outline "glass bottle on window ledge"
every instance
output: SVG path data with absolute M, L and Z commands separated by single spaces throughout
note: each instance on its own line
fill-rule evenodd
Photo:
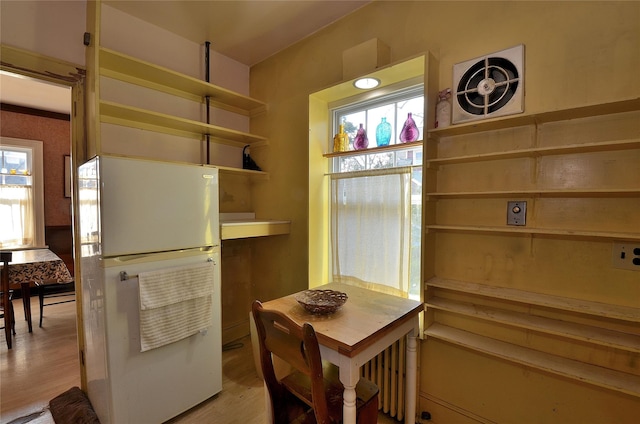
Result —
M 407 119 L 404 124 L 400 133 L 400 141 L 403 143 L 417 141 L 419 136 L 419 131 L 415 122 L 412 117 L 412 113 L 409 111 Z
M 334 144 L 333 151 L 336 152 L 349 151 L 349 139 L 348 135 L 344 131 L 344 125 L 340 123 L 339 127 L 339 131 L 334 137 Z
M 368 146 L 368 138 L 365 130 L 362 123 L 360 123 L 356 135 L 354 139 L 354 148 L 358 150 L 362 149 L 366 149 Z
M 389 145 L 391 137 L 391 125 L 387 122 L 386 117 L 381 117 L 381 123 L 377 125 L 376 132 L 376 140 L 377 146 L 385 146 Z

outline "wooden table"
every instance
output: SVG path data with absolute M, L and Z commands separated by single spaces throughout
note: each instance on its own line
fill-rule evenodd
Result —
M 287 315 L 301 326 L 306 322 L 312 323 L 319 340 L 322 358 L 340 367 L 340 379 L 344 386 L 343 423 L 348 424 L 356 424 L 356 400 L 355 387 L 360 377 L 360 367 L 403 336 L 407 336 L 406 352 L 407 356 L 406 365 L 407 369 L 405 423 L 415 424 L 417 377 L 417 350 L 416 339 L 419 329 L 419 314 L 423 309 L 423 304 L 418 301 L 406 299 L 344 284 L 332 283 L 315 288 L 336 290 L 348 294 L 348 299 L 344 306 L 332 315 L 313 315 L 301 307 L 295 299 L 295 294 L 263 303 L 264 308 L 277 310 Z
M 8 265 L 8 287 L 2 287 L 2 291 L 8 293 L 9 288 L 15 289 L 20 288 L 23 301 L 23 305 L 26 319 L 27 319 L 29 332 L 32 332 L 31 308 L 30 299 L 30 285 L 38 281 L 72 282 L 73 278 L 62 259 L 48 249 L 32 249 L 28 250 L 18 250 L 12 252 L 12 258 Z

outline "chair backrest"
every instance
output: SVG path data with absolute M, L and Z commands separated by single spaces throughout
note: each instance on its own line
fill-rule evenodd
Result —
M 319 347 L 315 332 L 311 324 L 305 323 L 301 328 L 287 316 L 277 311 L 264 309 L 261 302 L 255 300 L 252 306 L 252 311 L 256 327 L 259 343 L 260 361 L 264 379 L 270 396 L 274 423 L 281 423 L 285 405 L 278 404 L 278 400 L 287 398 L 283 393 L 288 390 L 277 380 L 274 369 L 272 354 L 277 356 L 297 370 L 310 378 L 311 387 L 312 405 L 317 423 L 330 423 L 329 414 L 323 380 L 323 370 Z
M 12 251 L 0 251 L 0 263 L 2 264 L 2 268 L 0 271 L 0 292 L 2 300 L 0 303 L 0 305 L 4 308 L 5 301 L 9 301 L 11 292 L 9 288 L 9 263 L 12 259 Z

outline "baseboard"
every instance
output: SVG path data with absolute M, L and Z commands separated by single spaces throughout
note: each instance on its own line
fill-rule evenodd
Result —
M 247 336 L 250 334 L 250 327 L 249 320 L 248 318 L 245 320 L 228 325 L 222 328 L 222 343 L 223 345 L 237 340 Z

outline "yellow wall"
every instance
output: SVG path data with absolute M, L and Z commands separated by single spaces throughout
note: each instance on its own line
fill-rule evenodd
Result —
M 291 234 L 227 244 L 225 260 L 246 271 L 225 276 L 233 288 L 239 287 L 237 299 L 226 299 L 233 313 L 226 317 L 233 326 L 245 319 L 233 308 L 256 298 L 267 300 L 305 288 L 317 278 L 309 273 L 308 229 L 309 203 L 308 163 L 309 147 L 309 94 L 342 82 L 342 51 L 376 38 L 390 47 L 392 63 L 429 52 L 439 61 L 439 87 L 451 87 L 451 68 L 456 63 L 519 44 L 526 44 L 526 114 L 640 97 L 640 83 L 636 77 L 640 68 L 640 2 L 406 2 L 376 1 L 306 40 L 251 68 L 251 96 L 267 103 L 268 112 L 251 120 L 251 132 L 269 137 L 269 146 L 252 151 L 252 156 L 269 171 L 270 179 L 247 182 L 237 178 L 227 182 L 230 188 L 220 207 L 228 212 L 241 211 L 248 204 L 259 217 L 292 220 Z M 420 408 L 432 411 L 435 422 L 495 421 L 500 422 L 624 422 L 640 415 L 637 398 L 579 383 L 434 340 L 421 343 Z M 540 274 L 533 291 L 630 306 L 639 298 L 637 273 L 610 269 L 610 246 L 600 241 L 551 239 L 530 241 L 514 237 L 444 234 L 429 238 L 424 261 L 430 275 L 476 281 L 503 286 L 513 283 L 522 290 L 531 289 L 532 275 Z M 580 217 L 591 229 L 626 231 L 638 218 L 637 196 L 615 202 L 602 201 L 598 198 L 574 201 L 573 210 L 597 209 L 599 219 L 588 213 Z M 535 337 L 531 346 L 577 356 L 638 375 L 638 356 L 599 350 L 590 351 L 584 347 Z M 616 184 L 637 179 L 638 149 L 633 154 L 597 155 L 594 164 L 609 165 Z M 485 326 L 442 313 L 436 320 L 524 344 L 529 334 Z M 459 222 L 462 203 L 437 201 L 426 206 L 430 213 Z M 462 168 L 463 179 L 438 171 L 438 190 L 454 189 L 454 184 L 481 184 L 470 176 L 475 170 Z M 71 44 L 52 35 L 53 45 L 43 53 L 59 56 L 60 49 L 75 53 L 72 60 L 81 64 L 83 47 L 72 51 Z M 569 226 L 560 203 L 546 199 L 549 225 Z M 499 219 L 494 215 L 504 213 L 501 202 L 478 200 L 479 219 Z M 482 145 L 491 149 L 507 148 L 503 136 L 462 140 L 470 149 Z M 9 10 L 3 2 L 2 42 L 15 42 L 5 35 L 7 10 L 22 11 L 18 1 Z M 468 267 L 462 255 L 450 255 L 461 245 L 477 256 Z M 625 121 L 624 137 L 638 132 L 636 115 Z M 562 143 L 564 131 L 575 135 L 576 129 L 562 123 L 552 142 Z M 37 51 L 42 45 L 19 36 L 15 45 Z M 512 134 L 505 139 L 524 143 L 532 138 Z M 73 33 L 65 26 L 55 25 L 52 34 Z M 612 131 L 620 126 L 610 122 L 603 127 Z M 597 141 L 606 135 L 586 133 Z M 613 160 L 622 161 L 625 166 L 610 166 Z M 589 171 L 578 178 L 588 179 L 594 175 Z M 549 161 L 549 169 L 563 169 Z M 554 183 L 562 184 L 564 177 L 560 174 Z M 489 260 L 488 252 L 503 260 Z M 245 186 L 252 192 L 250 197 L 243 192 Z M 82 17 L 84 7 L 76 11 Z
M 308 138 L 308 95 L 342 81 L 342 51 L 373 38 L 378 38 L 391 47 L 392 63 L 430 50 L 440 62 L 440 87 L 451 87 L 452 64 L 522 43 L 526 45 L 526 113 L 532 113 L 639 96 L 640 86 L 635 70 L 640 69 L 638 42 L 640 4 L 632 2 L 607 3 L 579 2 L 374 2 L 310 38 L 253 67 L 251 73 L 251 95 L 269 104 L 269 112 L 252 120 L 252 132 L 269 137 L 269 147 L 255 152 L 258 161 L 269 164 L 270 180 L 254 185 L 252 196 L 257 215 L 292 220 L 292 230 L 285 244 L 280 240 L 262 240 L 254 253 L 255 269 L 259 269 L 263 280 L 272 283 L 261 292 L 268 298 L 274 297 L 307 287 L 307 270 Z
M 376 37 L 391 48 L 392 63 L 430 51 L 439 62 L 439 87 L 451 87 L 453 64 L 521 44 L 526 45 L 525 72 L 526 80 L 525 115 L 640 97 L 637 75 L 640 64 L 640 2 L 374 2 L 304 41 L 251 68 L 251 95 L 269 104 L 269 113 L 252 120 L 252 131 L 269 136 L 270 147 L 259 152 L 270 168 L 270 180 L 252 187 L 252 198 L 257 214 L 293 220 L 292 233 L 285 239 L 263 239 L 253 245 L 252 258 L 260 279 L 254 281 L 257 296 L 265 300 L 303 289 L 320 277 L 308 274 L 308 218 L 313 202 L 308 192 L 309 94 L 342 82 L 342 51 Z M 421 343 L 420 409 L 432 412 L 434 422 L 627 422 L 640 414 L 639 398 L 575 381 L 429 338 Z M 640 308 L 640 273 L 611 268 L 611 240 L 441 232 L 429 237 L 425 254 L 426 278 L 436 276 L 635 308 Z M 622 152 L 506 161 L 496 166 L 495 161 L 427 171 L 429 190 L 452 191 L 564 188 L 573 186 L 599 188 L 638 188 L 640 155 L 637 148 Z M 438 155 L 456 155 L 455 149 L 497 151 L 541 145 L 607 141 L 608 137 L 639 138 L 638 112 L 607 118 L 593 118 L 440 140 Z M 634 195 L 618 199 L 598 197 L 529 199 L 533 208 L 531 225 L 562 229 L 577 227 L 593 231 L 638 232 L 638 197 Z M 640 374 L 638 354 L 538 334 L 441 313 L 430 320 L 563 357 L 596 364 L 636 376 Z M 489 199 L 439 200 L 426 205 L 428 215 L 440 224 L 477 225 L 503 225 L 506 199 Z M 637 333 L 633 326 L 595 319 L 587 324 Z M 545 311 L 556 319 L 581 321 L 583 317 Z M 477 177 L 494 173 L 494 178 Z M 577 214 L 575 222 L 567 213 Z M 464 215 L 472 207 L 474 215 Z M 477 298 L 462 298 L 472 303 Z

